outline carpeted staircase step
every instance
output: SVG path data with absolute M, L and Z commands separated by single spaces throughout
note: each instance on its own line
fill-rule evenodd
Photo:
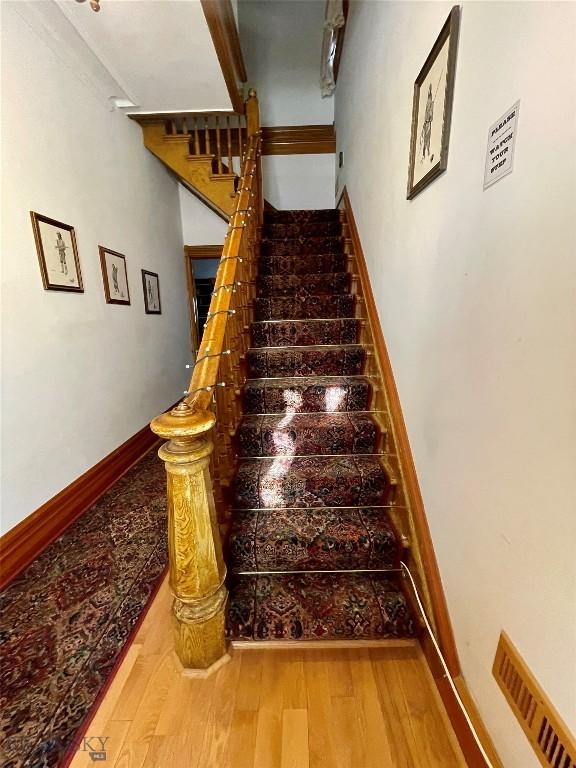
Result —
M 315 210 L 303 209 L 295 209 L 291 210 L 285 210 L 267 211 L 265 215 L 265 224 L 276 223 L 308 223 L 315 222 L 336 221 L 340 221 L 340 213 L 338 209 L 319 209 Z
M 371 386 L 368 379 L 361 377 L 348 378 L 344 377 L 318 377 L 314 378 L 249 379 L 244 386 L 243 400 L 245 413 L 258 414 L 318 412 L 364 411 L 369 409 L 371 397 Z
M 268 298 L 259 297 L 254 300 L 255 321 L 290 319 L 305 319 L 318 318 L 322 319 L 341 318 L 350 318 L 355 316 L 355 297 L 349 294 L 337 295 L 324 294 L 312 296 L 278 297 Z
M 344 573 L 340 574 L 292 574 L 236 577 L 230 584 L 230 596 L 227 620 L 227 634 L 230 639 L 264 640 L 359 640 L 415 637 L 416 625 L 397 580 L 386 575 Z
M 312 346 L 317 345 L 352 345 L 358 343 L 361 324 L 361 320 L 349 318 L 345 319 L 337 318 L 336 319 L 320 320 L 315 319 L 309 320 L 262 321 L 251 324 L 251 338 L 253 347 Z
M 247 354 L 249 378 L 303 377 L 318 376 L 348 376 L 360 374 L 363 369 L 365 358 L 365 351 L 363 347 L 357 346 L 317 347 L 295 347 L 288 349 L 269 349 L 257 348 L 249 349 Z
M 243 511 L 234 513 L 232 528 L 229 540 L 229 569 L 231 573 L 280 571 L 292 571 L 398 569 L 401 551 L 397 537 L 385 510 L 366 508 L 357 509 L 327 508 L 327 509 Z
M 258 457 L 288 455 L 368 454 L 377 452 L 379 429 L 369 413 L 289 414 L 263 416 L 245 415 L 240 424 L 237 435 L 238 454 L 243 457 Z
M 362 373 L 367 353 L 360 342 L 362 321 L 354 317 L 356 309 L 340 213 L 333 209 L 320 211 L 278 211 L 266 214 L 256 280 L 255 321 L 250 324 L 252 346 L 245 355 L 249 377 L 243 388 L 244 415 L 236 433 L 237 467 L 231 490 L 233 510 L 227 561 L 231 578 L 227 633 L 233 639 L 262 640 L 367 640 L 413 637 L 415 625 L 398 579 L 401 547 L 387 508 L 396 501 L 396 470 L 389 469 L 384 451 L 386 428 L 370 411 L 371 383 Z
M 327 293 L 336 294 L 349 293 L 351 283 L 350 274 L 346 272 L 334 272 L 336 273 L 299 275 L 295 274 L 265 275 L 259 275 L 255 283 L 258 297 L 291 296 L 308 296 Z
M 299 508 L 324 507 L 379 506 L 389 504 L 393 499 L 393 487 L 378 456 L 358 456 L 345 455 L 326 457 L 285 457 L 254 459 L 243 459 L 239 463 L 233 486 L 233 506 L 237 509 Z
M 279 255 L 261 254 L 258 263 L 259 275 L 266 276 L 302 275 L 324 273 L 332 273 L 345 271 L 348 257 L 342 252 L 330 253 L 326 252 L 308 253 L 302 253 L 296 248 L 285 255 Z
M 295 238 L 303 236 L 320 236 L 325 237 L 341 235 L 342 225 L 338 219 L 333 221 L 301 222 L 265 222 L 263 226 L 262 233 L 263 237 L 272 239 L 289 238 Z
M 289 256 L 296 253 L 301 254 L 333 254 L 343 252 L 344 242 L 343 237 L 323 237 L 310 236 L 284 239 L 269 239 L 263 238 L 260 245 L 261 253 L 261 257 L 272 256 L 280 257 L 283 256 Z

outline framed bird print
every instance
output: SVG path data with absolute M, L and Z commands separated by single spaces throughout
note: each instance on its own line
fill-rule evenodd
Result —
M 130 305 L 130 298 L 127 272 L 125 256 L 119 253 L 99 245 L 100 258 L 106 303 L 113 304 Z
M 158 274 L 146 270 L 142 270 L 142 275 L 144 298 L 145 310 L 146 314 L 161 314 L 161 307 L 159 285 L 159 279 Z
M 447 168 L 449 140 L 454 88 L 460 12 L 459 6 L 454 6 L 439 35 L 414 84 L 409 168 L 407 198 L 412 199 Z
M 84 292 L 77 246 L 74 228 L 72 226 L 32 211 L 30 213 L 43 284 L 45 290 L 52 290 L 76 292 Z

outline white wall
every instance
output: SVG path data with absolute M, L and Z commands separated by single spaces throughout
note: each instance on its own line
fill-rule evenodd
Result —
M 574 475 L 576 448 L 575 386 L 576 382 L 576 244 L 575 79 L 576 7 L 575 3 L 465 2 L 463 6 L 448 171 L 411 202 L 405 200 L 410 133 L 413 83 L 449 11 L 451 2 L 361 2 L 352 4 L 336 96 L 337 147 L 346 154 L 340 180 L 350 193 L 398 386 L 465 676 L 507 768 L 525 768 L 539 765 L 489 672 L 500 629 L 507 631 L 569 725 L 576 729 L 576 545 Z M 514 173 L 484 192 L 482 186 L 488 126 L 519 98 L 521 102 Z
M 265 189 L 265 198 L 277 209 L 309 209 L 334 207 L 335 172 L 333 154 L 309 154 L 307 155 L 271 155 L 262 157 L 262 167 Z
M 227 223 L 183 186 L 179 184 L 178 188 L 183 241 L 185 245 L 208 245 L 223 244 L 227 229 Z
M 266 126 L 330 124 L 334 121 L 334 98 L 321 98 L 320 81 L 320 64 L 325 4 L 316 0 L 239 0 L 240 37 L 248 75 L 248 85 L 257 89 L 260 106 L 261 125 Z M 335 178 L 333 155 L 288 155 L 264 157 L 263 172 L 265 198 L 277 208 L 310 208 L 333 207 Z
M 260 105 L 262 126 L 314 124 L 331 124 L 334 118 L 334 98 L 321 99 L 320 84 L 320 63 L 324 16 L 324 3 L 316 0 L 239 0 L 239 25 L 242 48 L 248 75 L 248 85 L 257 89 Z
M 190 343 L 177 185 L 160 163 L 143 148 L 140 127 L 118 112 L 111 112 L 105 95 L 96 85 L 98 64 L 61 14 L 57 40 L 42 23 L 35 4 L 2 2 L 2 297 L 3 411 L 2 530 L 8 530 L 147 424 L 150 419 L 177 400 L 187 381 L 185 367 Z M 75 226 L 85 290 L 82 295 L 43 290 L 29 214 L 31 209 Z M 132 306 L 117 306 L 105 304 L 97 245 L 101 244 L 126 254 Z M 145 315 L 141 284 L 141 267 L 159 273 L 163 315 Z

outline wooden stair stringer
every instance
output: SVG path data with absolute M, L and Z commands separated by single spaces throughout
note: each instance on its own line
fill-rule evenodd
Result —
M 178 177 L 185 187 L 226 221 L 233 212 L 235 205 L 235 175 L 228 173 L 219 175 L 213 173 L 213 155 L 203 155 L 193 156 L 189 154 L 189 135 L 166 136 L 164 121 L 155 121 L 141 124 L 143 134 L 144 146 Z

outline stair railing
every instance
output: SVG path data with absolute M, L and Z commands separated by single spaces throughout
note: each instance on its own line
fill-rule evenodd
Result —
M 195 114 L 191 113 L 174 114 L 164 120 L 164 135 L 167 140 L 175 139 L 180 140 L 184 137 L 188 137 L 188 151 L 190 157 L 205 158 L 212 157 L 213 165 L 212 171 L 216 175 L 235 175 L 242 167 L 246 151 L 247 139 L 247 119 L 245 115 L 229 112 L 207 112 Z
M 232 436 L 241 415 L 241 404 L 237 394 L 243 384 L 245 374 L 243 360 L 249 344 L 248 335 L 255 289 L 254 284 L 263 208 L 260 160 L 260 142 L 258 104 L 255 92 L 251 91 L 246 103 L 248 134 L 234 213 L 231 215 L 207 319 L 186 395 L 177 407 L 153 420 L 151 427 L 156 434 L 168 440 L 158 451 L 167 471 L 169 562 L 170 586 L 174 597 L 173 612 L 176 652 L 185 669 L 208 669 L 226 655 L 225 628 L 225 611 L 228 595 L 225 583 L 226 570 L 223 557 L 220 525 L 225 526 L 225 516 L 219 515 L 234 468 Z

